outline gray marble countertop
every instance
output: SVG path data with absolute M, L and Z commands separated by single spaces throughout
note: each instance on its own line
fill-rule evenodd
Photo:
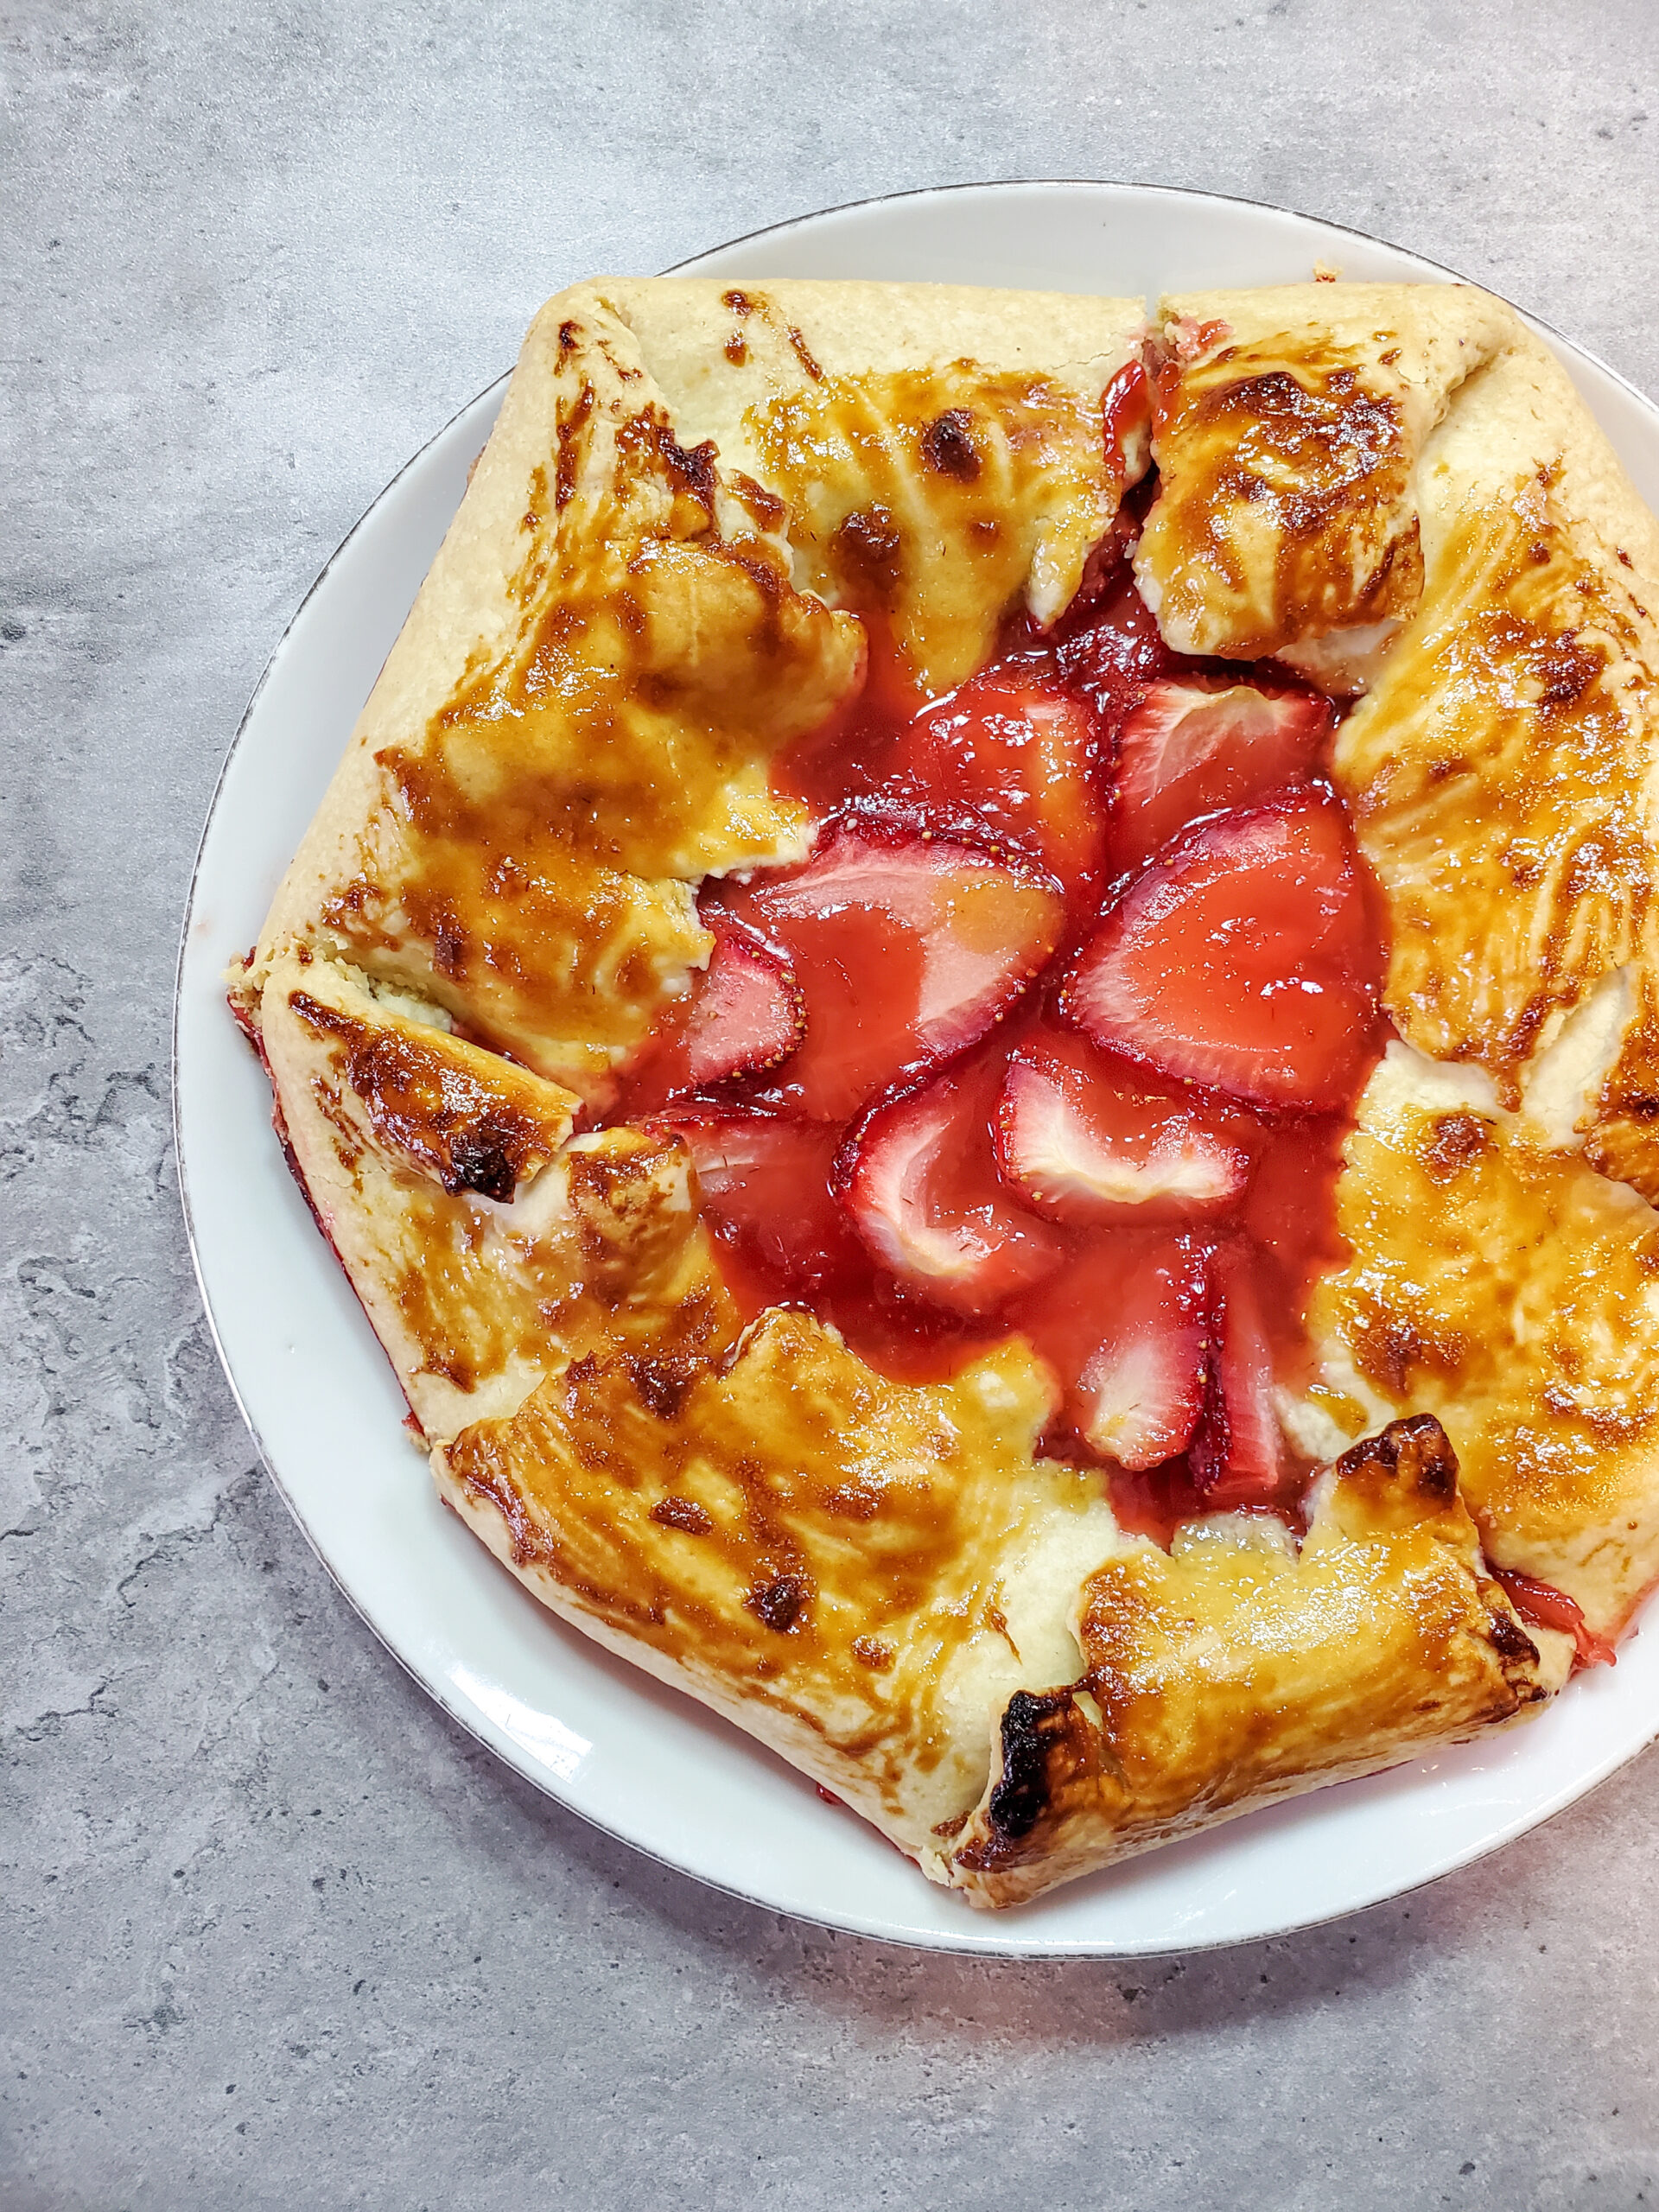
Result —
M 1658 15 L 1650 0 L 1435 0 L 842 1 L 457 4 L 26 0 L 3 20 L 4 582 L 0 589 L 3 1467 L 0 1471 L 0 2203 L 16 2212 L 221 2207 L 1621 2207 L 1658 2202 L 1659 1755 L 1650 1754 L 1537 1834 L 1425 1892 L 1295 1938 L 1148 1965 L 1002 1965 L 888 1950 L 734 1904 L 594 1834 L 499 1765 L 416 1691 L 332 1586 L 257 1467 L 208 1342 L 180 1230 L 166 1073 L 172 964 L 193 851 L 216 772 L 259 670 L 319 564 L 400 462 L 506 363 L 542 297 L 594 268 L 655 269 L 721 239 L 825 204 L 926 184 L 1031 175 L 1136 178 L 1264 198 L 1372 230 L 1486 281 L 1659 390 Z

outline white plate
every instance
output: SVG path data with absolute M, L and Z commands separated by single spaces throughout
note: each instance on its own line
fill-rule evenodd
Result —
M 303 603 L 261 680 L 225 767 L 204 834 L 181 947 L 175 1033 L 176 1128 L 184 1205 L 203 1295 L 232 1386 L 274 1480 L 330 1572 L 389 1648 L 448 1711 L 527 1777 L 603 1828 L 702 1879 L 788 1914 L 906 1943 L 1017 1955 L 1133 1955 L 1224 1944 L 1307 1925 L 1395 1894 L 1462 1865 L 1547 1818 L 1611 1771 L 1659 1733 L 1659 1637 L 1638 1637 L 1525 1731 L 1267 1811 L 995 1917 L 975 1913 L 735 1730 L 601 1652 L 544 1612 L 437 1502 L 425 1465 L 402 1432 L 403 1400 L 354 1297 L 315 1229 L 271 1135 L 267 1084 L 224 1008 L 221 975 L 250 944 L 453 513 L 499 407 L 504 378 L 469 405 L 403 470 L 342 545 Z M 756 235 L 684 265 L 708 275 L 944 280 L 1119 294 L 1306 279 L 1317 257 L 1355 277 L 1448 282 L 1446 270 L 1350 232 L 1277 210 L 1178 191 L 1093 184 L 1026 184 L 938 190 L 830 211 Z M 1547 332 L 1650 505 L 1659 505 L 1659 412 L 1595 360 Z

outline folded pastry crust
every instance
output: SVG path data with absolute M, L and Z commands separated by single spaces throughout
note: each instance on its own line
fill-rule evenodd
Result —
M 293 943 L 324 942 L 378 981 L 420 994 L 537 1071 L 592 1096 L 709 953 L 693 896 L 704 874 L 801 856 L 809 840 L 806 810 L 769 790 L 766 765 L 780 746 L 819 725 L 862 676 L 863 626 L 825 601 L 845 597 L 887 620 L 920 681 L 942 690 L 973 670 L 1011 605 L 1058 613 L 1116 512 L 1124 467 L 1108 468 L 1099 432 L 1101 392 L 1138 343 L 1140 304 L 912 286 L 777 284 L 760 289 L 664 280 L 592 283 L 559 296 L 539 314 L 467 493 L 270 915 L 239 993 L 251 1005 L 271 962 Z
M 1158 493 L 1135 557 L 1141 590 L 1179 649 L 1284 660 L 1351 698 L 1333 769 L 1392 924 L 1388 1007 L 1399 1034 L 1362 1098 L 1338 1194 L 1351 1260 L 1315 1293 L 1316 1385 L 1282 1409 L 1304 1449 L 1329 1459 L 1301 1539 L 1238 1514 L 1188 1525 L 1170 1553 L 1118 1529 L 1097 1478 L 1038 1457 L 1052 1381 L 1021 1338 L 942 1383 L 911 1387 L 876 1376 L 823 1323 L 779 1308 L 746 1329 L 721 1278 L 680 1141 L 601 1120 L 621 1063 L 709 955 L 694 893 L 703 876 L 799 856 L 810 825 L 766 773 L 777 749 L 821 723 L 861 683 L 867 622 L 883 623 L 920 686 L 942 691 L 979 665 L 1011 609 L 1059 613 L 1147 456 L 1102 438 L 1102 393 L 1143 344 L 1141 302 L 906 286 L 604 280 L 560 295 L 538 316 L 463 505 L 232 995 L 266 1059 L 296 1169 L 400 1377 L 445 1499 L 561 1618 L 727 1714 L 874 1821 L 934 1878 L 995 1906 L 1260 1803 L 1524 1717 L 1565 1679 L 1570 1639 L 1522 1623 L 1487 1561 L 1550 1580 L 1613 1631 L 1659 1575 L 1659 969 L 1652 959 L 1657 532 L 1551 357 L 1503 305 L 1465 287 L 1312 286 L 1167 299 L 1151 333 Z

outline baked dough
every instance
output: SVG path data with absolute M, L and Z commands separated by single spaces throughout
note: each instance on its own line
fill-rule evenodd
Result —
M 1046 623 L 1066 607 L 1147 453 L 1101 439 L 1101 396 L 1148 337 L 1142 303 L 936 287 L 601 280 L 559 296 L 538 315 L 473 484 L 232 996 L 267 1060 L 289 1156 L 396 1368 L 445 1499 L 553 1611 L 748 1728 L 977 1905 L 1001 1905 L 1251 1806 L 1525 1717 L 1566 1679 L 1571 1639 L 1521 1622 L 1487 1562 L 1549 1580 L 1612 1633 L 1659 1575 L 1659 968 L 1652 959 L 1656 532 L 1553 359 L 1506 307 L 1466 287 L 1312 286 L 1165 300 L 1148 339 L 1160 487 L 1135 560 L 1141 593 L 1181 651 L 1281 659 L 1351 699 L 1333 768 L 1393 925 L 1387 1007 L 1399 1035 L 1363 1096 L 1338 1192 L 1351 1258 L 1314 1295 L 1318 1378 L 1281 1412 L 1309 1456 L 1329 1459 L 1301 1541 L 1242 1513 L 1189 1523 L 1169 1553 L 1118 1528 L 1097 1478 L 1038 1456 L 1055 1387 L 1022 1338 L 995 1345 L 945 1384 L 878 1376 L 820 1320 L 779 1308 L 745 1328 L 702 1222 L 685 1145 L 662 1131 L 603 1125 L 620 1066 L 710 956 L 697 883 L 806 850 L 807 811 L 769 786 L 767 764 L 861 683 L 867 620 L 882 623 L 920 688 L 944 691 L 981 664 L 1011 608 Z

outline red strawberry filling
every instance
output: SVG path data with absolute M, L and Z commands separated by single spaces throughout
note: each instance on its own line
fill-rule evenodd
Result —
M 1594 1665 L 1618 1663 L 1614 1642 L 1591 1630 L 1577 1602 L 1551 1584 L 1517 1571 L 1492 1567 L 1491 1573 L 1503 1588 L 1522 1622 L 1569 1635 L 1574 1643 L 1574 1671 Z
M 1273 1350 L 1247 1248 L 1236 1244 L 1222 1249 L 1211 1263 L 1206 1334 L 1203 1411 L 1191 1454 L 1191 1474 L 1207 1503 L 1217 1509 L 1273 1500 L 1285 1472 L 1286 1452 L 1274 1406 Z
M 1033 864 L 1066 887 L 1079 919 L 1097 903 L 1100 871 L 1105 856 L 1109 781 L 1103 765 L 1103 733 L 1087 701 L 1060 680 L 1052 652 L 1010 654 L 944 696 L 918 705 L 878 668 L 867 691 L 864 714 L 842 720 L 784 764 L 780 781 L 827 817 L 860 802 L 874 801 L 935 836 L 963 836 Z
M 699 902 L 716 943 L 706 975 L 623 1082 L 620 1115 L 662 1111 L 690 1147 L 703 1209 L 735 1295 L 752 1313 L 784 1300 L 809 1303 L 873 1363 L 911 1380 L 948 1373 L 979 1348 L 1020 1332 L 1053 1373 L 1056 1411 L 1045 1449 L 1103 1469 L 1124 1523 L 1164 1535 L 1185 1516 L 1240 1506 L 1287 1510 L 1306 1471 L 1280 1432 L 1276 1389 L 1305 1377 L 1302 1313 L 1313 1280 L 1342 1258 L 1331 1198 L 1348 1113 L 1381 1046 L 1379 922 L 1343 811 L 1320 772 L 1334 710 L 1282 678 L 1170 654 L 1134 588 L 1124 554 L 1135 531 L 1134 493 L 1070 611 L 1048 636 L 1017 625 L 1000 658 L 945 698 L 921 702 L 903 688 L 872 625 L 872 671 L 861 701 L 778 766 L 779 786 L 808 801 L 820 828 L 804 863 L 705 885 Z
M 809 1300 L 851 1287 L 867 1273 L 866 1257 L 832 1192 L 831 1177 L 840 1140 L 837 1129 L 747 1111 L 670 1114 L 664 1119 L 685 1139 L 696 1169 L 703 1215 L 742 1282 L 764 1305 L 779 1289 L 791 1298 Z
M 648 1086 L 663 1100 L 774 1067 L 801 1046 L 806 1034 L 805 1007 L 801 989 L 787 961 L 731 917 L 715 909 L 706 918 L 715 940 L 707 967 L 695 982 L 689 1002 L 668 1020 L 635 1073 L 636 1093 L 642 1097 Z
M 1066 885 L 1090 880 L 1100 865 L 1104 829 L 1103 780 L 1099 767 L 1100 740 L 1096 720 L 1084 702 L 1037 674 L 1027 674 L 1018 661 L 985 672 L 918 715 L 900 742 L 893 768 L 896 781 L 914 791 L 922 807 L 948 817 L 963 812 L 985 826 L 1005 849 L 1027 853 Z
M 1154 1230 L 1125 1232 L 1093 1239 L 1022 1315 L 1027 1333 L 1070 1383 L 1062 1411 L 1062 1427 L 1094 1454 L 1134 1472 L 1160 1466 L 1187 1449 L 1203 1408 L 1209 1298 L 1209 1246 L 1201 1239 Z

